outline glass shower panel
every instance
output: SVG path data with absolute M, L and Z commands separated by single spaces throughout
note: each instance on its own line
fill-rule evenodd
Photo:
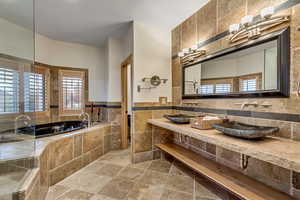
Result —
M 19 190 L 27 177 L 33 169 L 34 165 L 34 161 L 33 157 L 35 152 L 35 118 L 36 113 L 33 109 L 29 112 L 25 109 L 25 105 L 29 105 L 27 101 L 30 101 L 31 107 L 35 107 L 35 98 L 28 98 L 25 87 L 25 83 L 29 84 L 26 80 L 26 74 L 33 72 L 34 66 L 34 0 L 0 0 L 0 92 L 0 200 L 10 200 Z M 35 82 L 30 84 L 31 88 L 29 95 L 35 91 L 36 86 Z

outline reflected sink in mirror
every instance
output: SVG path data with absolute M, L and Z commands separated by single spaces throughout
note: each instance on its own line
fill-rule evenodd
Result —
M 222 132 L 227 135 L 236 137 L 240 138 L 251 139 L 259 139 L 268 136 L 272 135 L 280 130 L 279 129 L 278 127 L 269 127 L 250 125 L 241 123 L 233 121 L 231 122 L 224 122 L 221 124 L 217 124 L 213 125 L 214 128 Z

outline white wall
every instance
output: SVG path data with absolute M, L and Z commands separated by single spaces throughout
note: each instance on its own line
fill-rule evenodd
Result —
M 1 29 L 0 34 L 0 53 L 25 59 L 29 60 L 33 60 L 34 56 L 34 35 L 32 30 L 24 28 L 18 25 L 12 23 L 4 19 L 0 18 L 0 25 Z
M 121 100 L 121 64 L 123 61 L 124 54 L 121 41 L 119 39 L 109 38 L 108 41 L 108 92 L 107 101 L 110 102 L 120 102 Z
M 264 73 L 264 51 L 261 51 L 242 56 L 236 58 L 224 59 L 216 61 L 209 61 L 205 63 L 202 64 L 202 78 L 206 79 L 211 78 L 230 77 L 239 76 L 257 73 Z
M 107 81 L 108 85 L 107 92 L 108 90 L 107 101 L 110 102 L 120 102 L 121 100 L 121 65 L 124 60 L 129 56 L 133 54 L 133 25 L 132 23 L 126 34 L 120 37 L 112 37 L 108 38 L 106 47 L 107 53 L 108 51 L 107 56 L 108 79 Z
M 36 35 L 36 61 L 39 62 L 51 65 L 78 68 L 84 68 L 89 70 L 89 101 L 106 101 L 107 94 L 106 87 L 106 77 L 105 54 L 105 48 L 102 49 L 85 45 L 54 40 L 53 40 L 41 35 Z
M 155 27 L 149 26 L 136 22 L 134 22 L 134 50 L 133 85 L 133 102 L 158 102 L 160 96 L 166 96 L 168 99 L 168 101 L 172 101 L 172 91 L 171 68 L 171 35 L 169 31 L 164 31 L 160 30 Z M 137 90 L 137 86 L 140 85 L 143 87 L 148 85 L 142 82 L 142 78 L 146 77 L 150 77 L 154 75 L 158 75 L 162 78 L 167 78 L 168 80 L 167 84 L 162 84 L 158 87 L 154 89 L 150 90 L 143 90 L 139 93 Z

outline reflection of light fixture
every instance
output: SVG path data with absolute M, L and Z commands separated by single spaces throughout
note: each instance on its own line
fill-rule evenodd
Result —
M 274 12 L 274 7 L 268 7 L 261 10 L 261 18 L 258 22 L 253 22 L 254 17 L 249 15 L 242 18 L 241 20 L 241 24 L 233 24 L 229 26 L 229 30 L 231 34 L 230 41 L 231 42 L 233 43 L 243 39 L 255 39 L 259 37 L 263 31 L 265 31 L 271 28 L 275 27 L 291 20 L 289 16 L 278 16 L 272 17 L 275 11 Z
M 180 52 L 178 53 L 178 57 L 180 57 L 181 61 L 182 64 L 186 64 L 189 63 L 194 62 L 194 60 L 206 54 L 206 51 L 204 50 L 200 50 L 198 46 L 199 45 L 194 45 L 189 49 L 190 48 L 184 49 Z

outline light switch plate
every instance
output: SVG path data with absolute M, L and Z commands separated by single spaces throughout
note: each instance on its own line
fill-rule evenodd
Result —
M 161 105 L 162 103 L 163 105 L 167 104 L 167 97 L 159 97 L 159 101 Z

